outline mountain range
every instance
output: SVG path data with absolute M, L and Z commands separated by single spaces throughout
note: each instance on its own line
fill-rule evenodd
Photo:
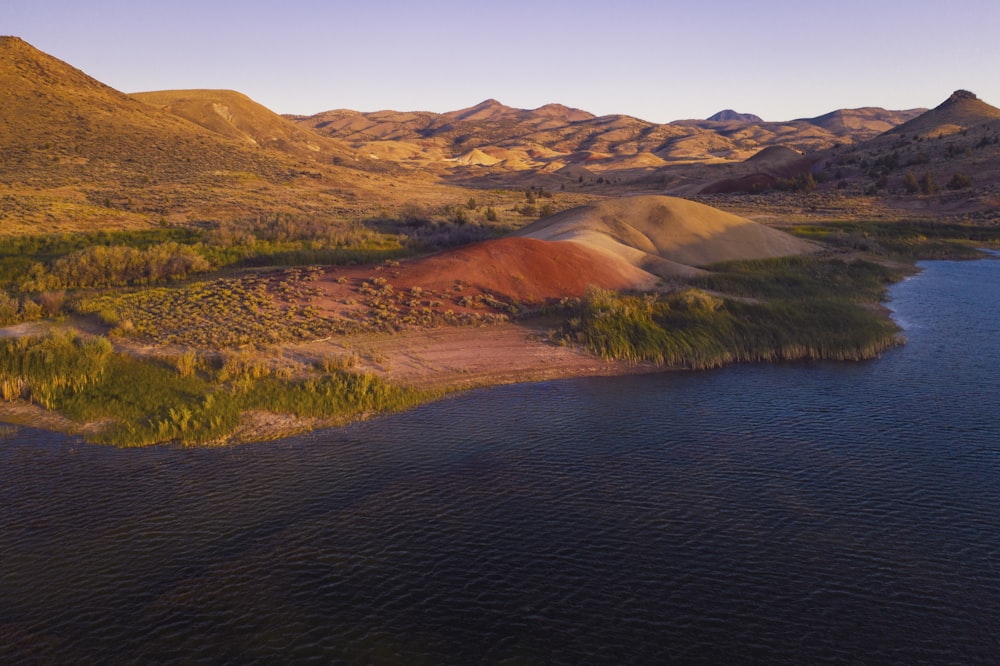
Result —
M 311 116 L 288 116 L 296 124 L 347 143 L 369 158 L 395 160 L 421 167 L 447 166 L 448 160 L 490 166 L 503 162 L 507 169 L 556 171 L 571 165 L 583 165 L 591 172 L 663 166 L 669 164 L 721 163 L 743 160 L 770 145 L 782 145 L 804 152 L 864 141 L 923 113 L 925 109 L 898 111 L 872 108 L 837 111 L 818 118 L 766 123 L 755 115 L 724 111 L 703 120 L 685 120 L 660 125 L 625 115 L 599 116 L 553 103 L 533 110 L 514 109 L 492 99 L 468 108 L 448 113 L 382 111 L 367 113 L 349 110 L 331 110 Z
M 561 208 L 599 197 L 638 193 L 717 196 L 787 189 L 798 179 L 815 179 L 808 187 L 842 197 L 877 196 L 880 202 L 913 213 L 990 214 L 1000 201 L 1000 110 L 961 90 L 933 109 L 888 110 L 876 107 L 836 110 L 818 117 L 775 122 L 726 109 L 706 119 L 657 124 L 627 115 L 600 115 L 554 103 L 530 110 L 512 108 L 492 99 L 449 113 L 333 110 L 309 116 L 280 116 L 237 91 L 185 90 L 124 94 L 13 36 L 0 40 L 0 229 L 3 233 L 139 226 L 155 223 L 190 224 L 243 219 L 268 212 L 297 213 L 354 220 L 383 215 L 411 203 L 442 208 L 485 190 L 499 192 L 530 187 L 557 191 Z M 938 198 L 912 199 L 903 190 L 906 171 L 926 172 L 939 186 Z

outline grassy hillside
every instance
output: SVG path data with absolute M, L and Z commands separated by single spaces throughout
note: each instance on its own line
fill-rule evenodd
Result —
M 225 90 L 181 90 L 134 93 L 131 97 L 191 122 L 220 135 L 254 147 L 270 148 L 307 161 L 331 164 L 335 162 L 349 164 L 355 160 L 355 152 L 341 142 L 302 128 L 238 92 Z
M 402 182 L 365 163 L 353 163 L 352 153 L 336 141 L 305 131 L 237 93 L 210 91 L 148 94 L 137 99 L 108 87 L 75 68 L 32 47 L 16 37 L 0 39 L 0 149 L 0 235 L 14 235 L 150 228 L 157 226 L 203 226 L 254 220 L 264 215 L 296 215 L 339 226 L 392 212 L 404 202 L 459 203 L 469 196 L 419 175 Z

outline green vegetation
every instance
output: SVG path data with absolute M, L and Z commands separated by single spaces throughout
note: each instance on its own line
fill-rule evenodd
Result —
M 3 292 L 0 292 L 0 326 L 7 326 L 18 323 L 36 320 L 42 317 L 43 312 L 41 305 L 35 301 L 26 297 L 16 298 L 11 296 Z
M 882 295 L 886 282 L 900 275 L 878 264 L 809 258 L 786 258 L 748 262 L 735 262 L 714 266 L 712 275 L 693 281 L 694 286 L 666 295 L 624 295 L 593 289 L 582 301 L 558 334 L 563 341 L 582 344 L 603 358 L 652 363 L 669 367 L 710 368 L 736 362 L 812 359 L 858 360 L 872 357 L 899 343 L 897 326 L 871 306 Z M 721 297 L 707 291 L 727 293 Z
M 265 273 L 186 284 L 176 287 L 160 287 L 114 292 L 83 298 L 78 307 L 79 312 L 97 314 L 105 324 L 113 327 L 112 335 L 137 338 L 158 344 L 172 344 L 215 349 L 244 346 L 262 346 L 294 340 L 314 339 L 345 332 L 345 324 L 322 319 L 311 307 L 295 305 L 312 298 L 318 293 L 311 284 L 324 272 L 319 267 L 269 274 Z
M 181 356 L 171 364 L 154 360 L 145 360 L 113 352 L 110 342 L 104 337 L 85 338 L 69 334 L 54 334 L 43 337 L 0 341 L 0 398 L 6 401 L 24 399 L 49 410 L 55 410 L 78 422 L 108 422 L 107 426 L 89 438 L 96 442 L 131 447 L 172 441 L 188 444 L 221 442 L 237 433 L 248 411 L 256 410 L 330 422 L 345 420 L 367 413 L 399 411 L 429 397 L 411 390 L 394 387 L 374 377 L 340 370 L 294 378 L 244 354 L 234 354 L 211 361 Z
M 788 229 L 791 233 L 807 238 L 824 242 L 847 250 L 859 250 L 907 262 L 925 259 L 967 259 L 983 257 L 978 248 L 1000 245 L 1000 228 L 991 226 L 934 222 L 930 221 L 901 221 L 897 222 L 841 222 L 798 226 Z
M 956 190 L 968 188 L 972 186 L 973 181 L 972 177 L 965 174 L 955 172 L 947 185 L 948 189 Z
M 275 214 L 248 221 L 215 225 L 209 229 L 182 229 L 164 228 L 151 230 L 22 236 L 5 240 L 0 249 L 0 286 L 26 293 L 47 290 L 154 284 L 180 280 L 190 276 L 230 267 L 295 266 L 323 263 L 333 265 L 377 262 L 414 253 L 398 235 L 369 230 L 362 225 L 287 214 Z
M 775 183 L 775 189 L 783 191 L 790 191 L 804 194 L 808 194 L 816 189 L 818 183 L 812 172 L 785 179 L 778 179 Z

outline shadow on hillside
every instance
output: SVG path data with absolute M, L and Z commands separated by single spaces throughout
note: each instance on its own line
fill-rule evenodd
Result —
M 362 222 L 365 227 L 376 232 L 401 236 L 413 248 L 422 251 L 430 251 L 446 249 L 502 237 L 514 230 L 506 225 L 451 220 L 445 221 L 421 217 L 405 216 L 398 218 L 370 218 Z

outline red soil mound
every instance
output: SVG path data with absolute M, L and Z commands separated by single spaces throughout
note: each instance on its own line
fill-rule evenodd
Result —
M 540 304 L 568 297 L 582 297 L 590 286 L 618 290 L 654 288 L 658 278 L 617 256 L 574 242 L 511 237 L 472 245 L 420 259 L 363 266 L 328 267 L 315 285 L 316 291 L 306 304 L 324 316 L 341 318 L 381 328 L 397 328 L 401 325 L 434 326 L 443 322 L 493 321 L 492 317 L 508 314 L 512 305 Z
M 589 285 L 612 289 L 627 289 L 648 286 L 651 275 L 625 262 L 592 250 L 578 243 L 510 237 L 480 243 L 409 262 L 403 262 L 398 268 L 398 276 L 390 280 L 399 287 L 419 287 L 433 290 L 448 289 L 458 282 L 473 289 L 507 297 L 522 302 L 537 302 L 569 296 L 582 296 Z

